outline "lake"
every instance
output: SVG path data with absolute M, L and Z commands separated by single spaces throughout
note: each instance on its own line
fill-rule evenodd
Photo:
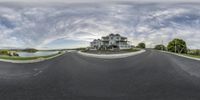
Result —
M 24 52 L 17 52 L 17 55 L 18 53 L 20 57 L 29 57 L 42 56 L 46 56 L 58 53 L 60 51 L 39 51 L 34 53 Z

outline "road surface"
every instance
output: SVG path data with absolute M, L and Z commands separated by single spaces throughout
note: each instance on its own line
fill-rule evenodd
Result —
M 200 100 L 200 61 L 196 61 L 157 51 L 151 50 L 147 50 L 146 52 L 135 56 L 125 58 L 117 59 L 112 59 L 108 60 L 104 59 L 93 58 L 81 56 L 76 53 L 72 52 L 51 60 L 46 61 L 38 63 L 28 64 L 14 64 L 10 63 L 0 62 L 0 100 Z

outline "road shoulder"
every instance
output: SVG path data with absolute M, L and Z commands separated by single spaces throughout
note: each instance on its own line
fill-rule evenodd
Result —
M 200 61 L 200 59 L 198 58 L 191 57 L 183 55 L 170 52 L 164 51 L 159 51 L 162 52 L 167 53 L 179 56 L 179 57 L 183 57 L 189 59 Z

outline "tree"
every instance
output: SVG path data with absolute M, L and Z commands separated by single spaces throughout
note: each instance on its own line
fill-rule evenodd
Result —
M 7 50 L 0 50 L 0 55 L 8 55 L 9 53 L 9 51 Z
M 186 42 L 185 41 L 181 39 L 176 38 L 174 39 L 173 40 L 169 42 L 167 47 L 168 51 L 178 53 L 187 53 L 187 49 Z
M 164 45 L 160 44 L 158 46 L 157 44 L 154 48 L 154 49 L 159 50 L 166 50 L 166 47 Z
M 27 52 L 34 53 L 38 51 L 37 49 L 31 48 L 26 48 L 28 49 L 24 49 L 21 51 Z
M 146 48 L 145 43 L 139 43 L 137 46 L 137 48 L 145 48 L 145 46 Z

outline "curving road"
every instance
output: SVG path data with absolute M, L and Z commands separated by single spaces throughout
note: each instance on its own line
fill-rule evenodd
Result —
M 200 100 L 200 61 L 196 61 L 157 51 L 151 50 L 147 50 L 146 52 L 139 55 L 134 56 L 125 58 L 108 60 L 104 59 L 92 58 L 81 56 L 74 52 L 66 54 L 57 58 L 51 60 L 38 63 L 30 64 L 14 64 L 10 63 L 0 62 L 0 100 Z

